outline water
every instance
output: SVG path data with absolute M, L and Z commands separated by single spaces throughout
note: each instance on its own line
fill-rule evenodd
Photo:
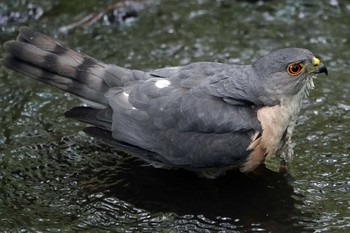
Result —
M 148 69 L 185 64 L 196 61 L 216 61 L 232 63 L 247 63 L 276 48 L 291 46 L 304 47 L 316 53 L 327 66 L 330 76 L 321 76 L 315 81 L 316 87 L 304 104 L 294 136 L 296 157 L 289 163 L 290 173 L 285 176 L 264 168 L 259 177 L 247 177 L 233 172 L 215 180 L 198 178 L 190 172 L 161 170 L 143 166 L 143 163 L 88 137 L 80 132 L 84 125 L 64 118 L 62 112 L 80 103 L 77 99 L 1 68 L 0 69 L 0 232 L 70 232 L 74 231 L 103 232 L 267 232 L 350 232 L 350 154 L 350 81 L 349 77 L 350 59 L 350 3 L 336 0 L 310 1 L 243 1 L 209 0 L 185 1 L 169 0 L 148 2 L 147 7 L 134 14 L 126 14 L 127 10 L 121 11 L 114 17 L 104 18 L 89 27 L 78 27 L 61 34 L 59 28 L 76 21 L 93 12 L 103 9 L 108 1 L 57 1 L 53 2 L 41 0 L 31 4 L 25 1 L 13 0 L 0 2 L 0 42 L 14 38 L 20 25 L 35 27 L 57 37 L 72 47 L 105 61 L 137 69 Z M 116 24 L 110 21 L 120 19 Z

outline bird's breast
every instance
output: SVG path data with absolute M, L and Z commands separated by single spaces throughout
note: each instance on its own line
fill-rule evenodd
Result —
M 302 104 L 302 100 L 306 94 L 306 88 L 303 88 L 299 93 L 292 98 L 286 98 L 282 99 L 281 104 L 274 106 L 267 106 L 260 108 L 257 112 L 257 118 L 261 124 L 262 130 L 261 134 L 256 133 L 251 139 L 252 141 L 247 149 L 252 151 L 248 157 L 245 163 L 240 170 L 243 172 L 248 172 L 252 171 L 260 164 L 264 161 L 266 157 L 270 157 L 274 156 L 278 149 L 281 147 L 280 144 L 284 136 L 285 137 L 290 137 L 293 131 L 297 116 L 300 111 Z
M 252 151 L 244 165 L 240 170 L 244 172 L 249 172 L 253 170 L 260 164 L 265 160 L 265 157 L 272 157 L 276 152 L 279 147 L 281 141 L 284 134 L 290 123 L 292 116 L 291 111 L 285 106 L 278 105 L 271 107 L 264 107 L 260 108 L 257 112 L 257 117 L 261 124 L 262 128 L 262 134 L 255 134 L 252 138 L 252 142 L 247 149 Z

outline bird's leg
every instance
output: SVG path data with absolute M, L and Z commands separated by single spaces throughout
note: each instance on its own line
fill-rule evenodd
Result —
M 283 158 L 281 158 L 280 162 L 279 171 L 280 173 L 284 173 L 283 174 L 288 172 L 288 166 L 287 161 Z
M 281 151 L 280 156 L 280 163 L 279 172 L 284 173 L 286 173 L 288 170 L 288 166 L 287 162 L 293 157 L 294 153 L 294 148 L 293 150 L 294 145 L 292 142 L 291 137 L 291 133 L 288 133 L 288 129 L 284 138 L 283 143 L 283 145 L 280 151 Z

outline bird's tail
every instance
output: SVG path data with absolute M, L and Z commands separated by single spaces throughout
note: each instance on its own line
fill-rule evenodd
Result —
M 134 71 L 112 65 L 108 65 L 98 61 L 82 53 L 74 51 L 66 47 L 54 39 L 35 30 L 26 27 L 22 27 L 16 40 L 9 41 L 4 44 L 4 48 L 8 54 L 2 59 L 1 63 L 5 66 L 11 69 L 22 73 L 47 84 L 58 88 L 80 97 L 88 102 L 101 106 L 108 106 L 108 101 L 104 94 L 112 87 L 124 86 L 125 82 L 141 78 Z

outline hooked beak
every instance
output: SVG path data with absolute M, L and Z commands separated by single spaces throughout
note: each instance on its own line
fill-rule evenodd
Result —
M 325 65 L 321 63 L 318 68 L 314 71 L 315 74 L 326 73 L 324 74 L 328 75 L 328 71 Z

